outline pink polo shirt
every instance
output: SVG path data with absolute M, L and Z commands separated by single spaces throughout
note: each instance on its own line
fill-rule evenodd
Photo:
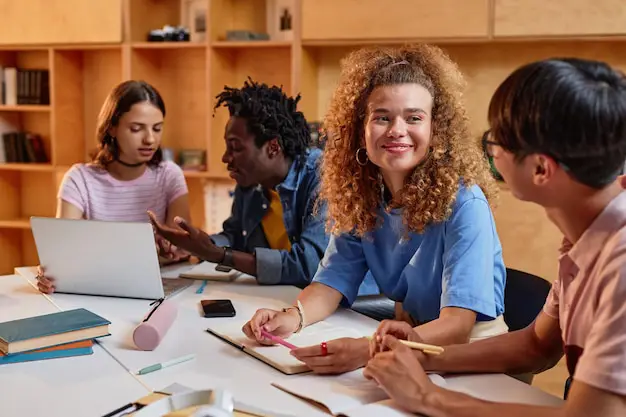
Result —
M 573 379 L 619 395 L 626 395 L 626 192 L 622 192 L 612 200 L 573 246 L 565 242 L 559 262 L 559 277 L 554 283 L 543 311 L 560 322 L 568 370 Z
M 189 193 L 183 172 L 179 166 L 170 161 L 165 161 L 156 167 L 148 167 L 140 177 L 130 181 L 124 181 L 114 178 L 103 168 L 90 164 L 74 164 L 66 174 L 59 190 L 59 197 L 82 210 L 86 219 L 91 220 L 135 222 L 149 222 L 147 210 L 153 211 L 161 223 L 166 220 L 167 210 L 170 204 L 180 196 Z

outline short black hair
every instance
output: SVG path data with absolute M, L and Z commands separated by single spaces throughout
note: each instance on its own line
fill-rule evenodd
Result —
M 166 114 L 165 105 L 161 95 L 155 87 L 144 81 L 138 80 L 129 80 L 121 83 L 114 87 L 107 97 L 100 111 L 96 130 L 97 146 L 97 150 L 95 154 L 92 158 L 92 162 L 101 166 L 105 166 L 119 158 L 119 146 L 116 138 L 111 137 L 109 131 L 111 127 L 117 126 L 122 115 L 130 110 L 135 103 L 148 102 L 160 110 L 164 118 Z M 160 146 L 146 165 L 154 167 L 159 165 L 163 160 L 163 153 Z
M 603 62 L 574 58 L 554 58 L 530 63 L 515 70 L 496 90 L 489 105 L 488 117 L 493 137 L 503 148 L 513 153 L 518 161 L 531 153 L 541 153 L 551 156 L 567 170 L 574 179 L 588 186 L 599 189 L 612 182 L 622 170 L 626 157 L 626 79 L 623 74 Z
M 300 100 L 300 95 L 289 98 L 279 86 L 269 86 L 264 83 L 258 83 L 249 78 L 240 89 L 225 86 L 224 91 L 216 96 L 217 100 L 214 110 L 223 105 L 228 108 L 231 117 L 240 117 L 246 120 L 249 132 L 254 135 L 256 147 L 260 147 L 271 139 L 276 138 L 286 156 L 293 159 L 303 155 L 311 142 L 310 128 L 302 112 L 297 110 L 297 105 Z

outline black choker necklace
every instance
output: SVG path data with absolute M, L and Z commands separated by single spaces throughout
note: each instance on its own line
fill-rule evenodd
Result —
M 144 162 L 135 163 L 133 164 L 127 163 L 118 158 L 115 160 L 122 165 L 131 168 L 133 168 L 141 166 L 145 164 Z

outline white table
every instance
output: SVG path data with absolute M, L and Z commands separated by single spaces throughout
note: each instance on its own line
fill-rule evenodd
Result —
M 286 286 L 259 286 L 251 279 L 242 279 L 232 283 L 209 283 L 202 294 L 195 294 L 200 282 L 171 299 L 179 305 L 178 316 L 160 346 L 152 352 L 139 351 L 134 346 L 131 338 L 132 330 L 150 309 L 149 301 L 115 298 L 57 294 L 47 297 L 37 294 L 27 282 L 16 277 L 0 277 L 0 284 L 7 281 L 0 289 L 0 294 L 41 307 L 30 307 L 22 316 L 34 315 L 52 311 L 55 305 L 62 310 L 83 307 L 110 320 L 112 336 L 101 339 L 100 345 L 120 362 L 111 364 L 108 360 L 109 370 L 120 382 L 111 383 L 105 391 L 95 382 L 86 383 L 82 388 L 91 393 L 82 398 L 111 397 L 103 401 L 110 405 L 107 412 L 145 394 L 138 378 L 150 389 L 161 389 L 173 383 L 178 383 L 195 388 L 223 387 L 232 390 L 238 402 L 269 412 L 278 412 L 282 415 L 307 416 L 328 416 L 324 412 L 271 386 L 271 382 L 300 376 L 287 376 L 223 342 L 205 331 L 211 320 L 234 320 L 230 319 L 207 319 L 201 316 L 199 304 L 201 299 L 231 299 L 237 312 L 237 320 L 246 321 L 258 307 L 279 307 L 291 304 L 300 289 Z M 472 375 L 447 378 L 449 387 L 489 400 L 552 405 L 561 403 L 560 399 L 504 375 Z M 378 323 L 353 311 L 342 310 L 327 320 L 342 326 L 349 326 L 365 333 L 372 333 Z M 138 377 L 131 375 L 142 367 L 181 356 L 190 353 L 197 353 L 197 360 Z M 29 385 L 10 382 L 0 368 L 0 385 L 13 384 L 14 397 L 31 391 Z M 53 371 L 40 367 L 37 372 L 50 376 L 48 392 L 66 389 L 62 384 L 57 385 Z M 73 363 L 63 359 L 56 362 L 76 373 L 83 372 L 90 378 L 92 373 L 88 370 L 79 371 Z M 136 389 L 132 395 L 121 394 L 120 385 L 133 382 Z M 21 276 L 34 281 L 34 270 L 19 269 Z M 4 317 L 4 303 L 0 302 L 0 317 Z M 96 358 L 104 367 L 106 358 Z M 88 415 L 77 413 L 66 413 L 62 415 Z M 20 369 L 30 369 L 22 364 Z M 75 395 L 66 392 L 66 397 Z M 90 371 L 97 365 L 91 364 Z
M 93 355 L 5 365 L 0 366 L 0 404 L 2 416 L 97 416 L 102 415 L 124 404 L 146 395 L 149 391 L 139 380 L 127 372 L 105 351 L 99 345 L 93 345 Z M 16 276 L 0 277 L 0 320 L 4 321 L 57 312 L 55 306 L 21 278 Z

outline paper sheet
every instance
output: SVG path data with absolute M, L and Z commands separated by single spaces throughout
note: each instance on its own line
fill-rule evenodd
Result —
M 415 417 L 415 414 L 408 412 L 401 408 L 392 400 L 385 400 L 379 402 L 370 404 L 343 412 L 339 415 L 347 417 L 378 417 L 382 416 L 389 417 Z
M 312 400 L 325 406 L 334 415 L 342 414 L 352 416 L 372 415 L 370 416 L 386 415 L 401 416 L 408 415 L 398 408 L 393 413 L 393 408 L 386 410 L 392 402 L 379 403 L 390 398 L 374 381 L 366 379 L 363 375 L 363 368 L 351 372 L 335 376 L 308 375 L 273 383 L 276 387 L 300 397 Z M 430 379 L 436 384 L 441 386 L 445 385 L 445 381 L 439 374 L 429 374 Z

